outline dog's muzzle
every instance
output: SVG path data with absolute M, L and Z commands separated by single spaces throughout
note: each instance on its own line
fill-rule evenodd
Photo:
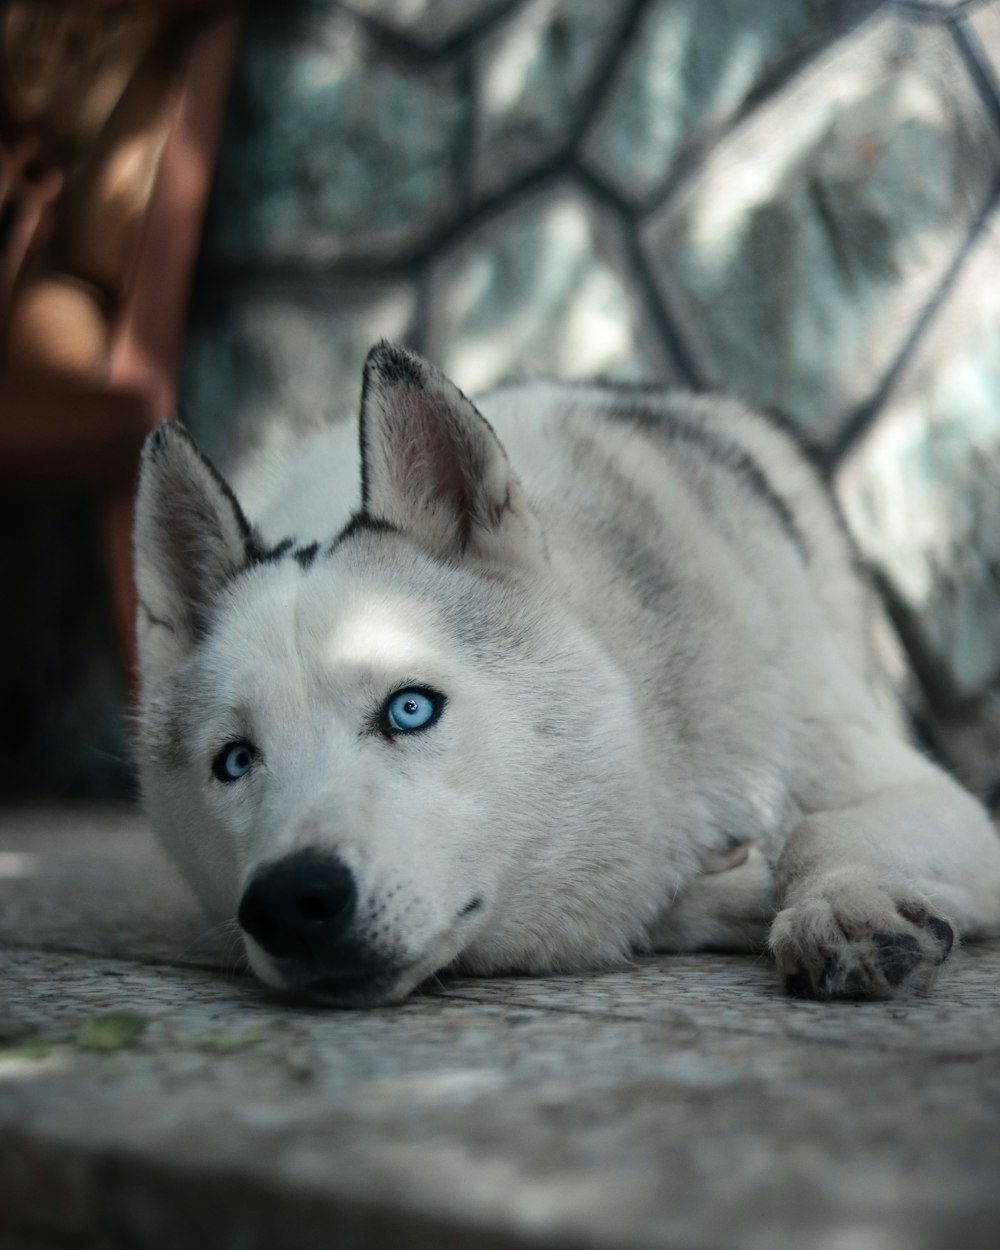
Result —
M 397 960 L 377 954 L 359 938 L 354 925 L 358 896 L 354 875 L 336 856 L 311 849 L 294 853 L 260 870 L 246 887 L 237 912 L 240 926 L 271 960 L 285 985 L 327 1002 L 348 1005 L 380 1001 L 401 970 Z

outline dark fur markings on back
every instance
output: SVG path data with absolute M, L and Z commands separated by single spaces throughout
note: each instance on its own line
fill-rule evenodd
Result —
M 613 415 L 676 443 L 684 443 L 704 453 L 709 463 L 730 472 L 770 509 L 782 529 L 804 559 L 808 559 L 808 550 L 791 508 L 772 486 L 764 470 L 745 450 L 723 435 L 688 421 L 675 412 L 655 410 L 638 405 L 620 410 Z

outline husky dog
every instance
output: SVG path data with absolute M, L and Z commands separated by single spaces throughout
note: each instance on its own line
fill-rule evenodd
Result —
M 789 990 L 822 998 L 879 998 L 928 989 L 955 939 L 1000 933 L 1000 842 L 978 802 L 908 743 L 872 639 L 878 605 L 856 570 L 849 544 L 813 467 L 773 424 L 734 401 L 586 385 L 524 384 L 499 390 L 474 405 L 438 371 L 409 352 L 381 342 L 366 360 L 359 432 L 340 424 L 304 440 L 250 518 L 181 425 L 162 423 L 144 448 L 134 525 L 142 692 L 138 751 L 144 800 L 155 828 L 207 909 L 221 920 L 237 917 L 251 967 L 263 981 L 341 1006 L 397 1002 L 443 968 L 471 973 L 579 971 L 618 964 L 637 950 L 770 947 Z

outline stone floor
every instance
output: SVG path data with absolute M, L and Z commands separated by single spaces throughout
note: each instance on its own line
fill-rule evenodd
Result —
M 968 948 L 950 963 L 933 998 L 890 1005 L 822 1005 L 785 999 L 765 961 L 748 957 L 664 957 L 593 977 L 441 982 L 401 1007 L 343 1014 L 275 1000 L 238 973 L 234 950 L 200 935 L 191 903 L 132 809 L 7 809 L 0 821 L 0 1247 L 325 1248 L 567 1247 L 774 1250 L 996 1250 L 1000 1231 L 1000 943 Z

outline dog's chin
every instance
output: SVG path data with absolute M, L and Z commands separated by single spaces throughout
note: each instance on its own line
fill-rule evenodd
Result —
M 404 978 L 392 977 L 372 977 L 366 974 L 323 977 L 287 987 L 287 992 L 292 996 L 312 1005 L 340 1009 L 357 1009 L 392 1005 L 403 1001 L 416 988 L 402 983 Z
M 386 1006 L 400 1003 L 432 976 L 455 961 L 465 941 L 458 942 L 453 929 L 441 937 L 427 954 L 417 960 L 403 964 L 372 963 L 362 968 L 334 970 L 300 965 L 286 966 L 270 957 L 250 938 L 244 935 L 244 941 L 251 969 L 264 984 L 288 997 L 315 1005 L 340 1009 L 353 1009 Z

